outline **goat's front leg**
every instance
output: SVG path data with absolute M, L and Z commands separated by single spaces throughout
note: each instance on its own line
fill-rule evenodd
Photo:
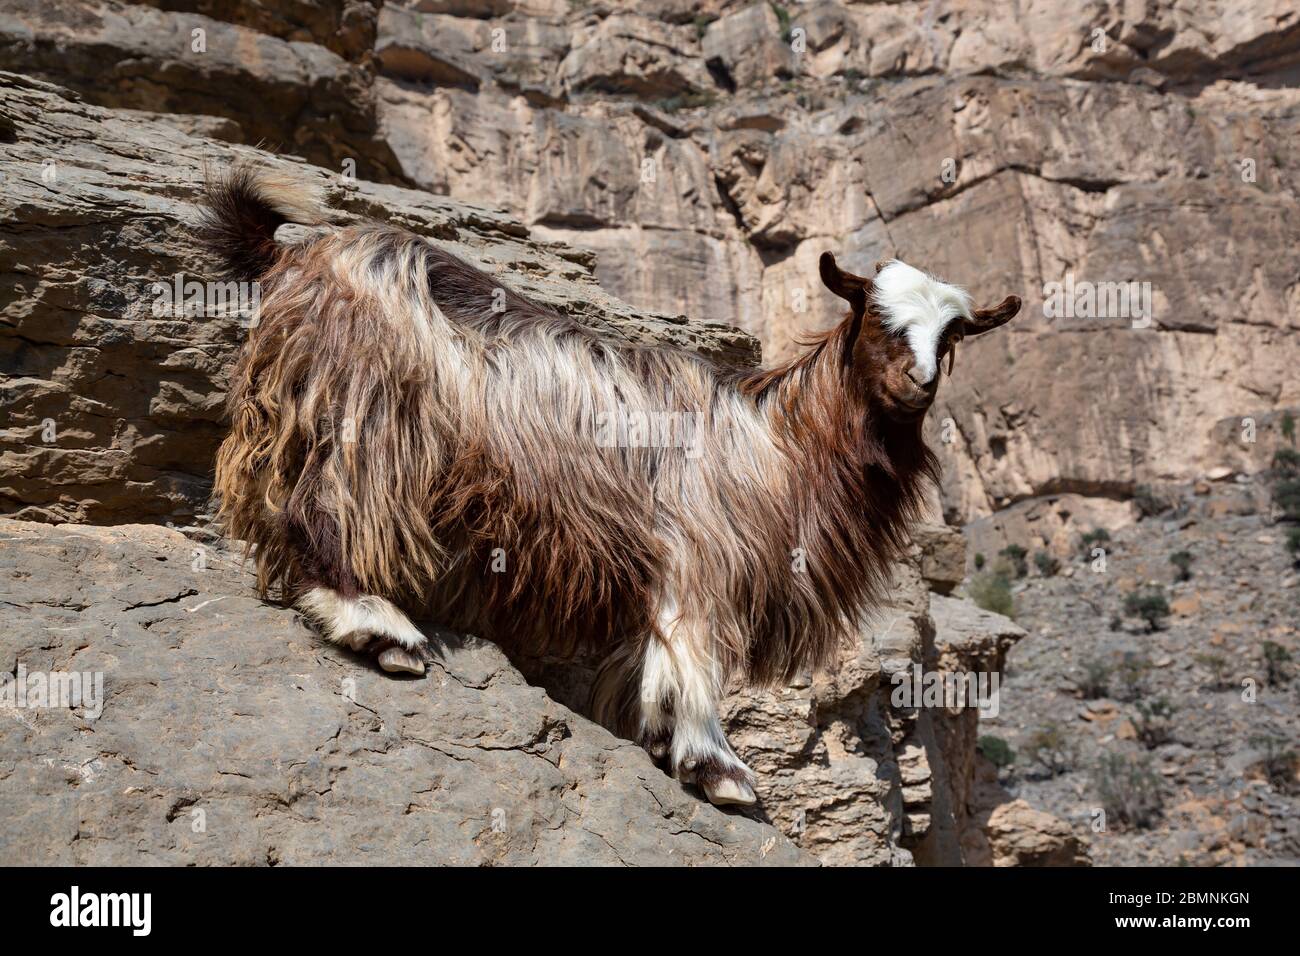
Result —
M 711 637 L 703 623 L 683 620 L 670 601 L 658 620 L 658 632 L 645 642 L 641 671 L 641 739 L 654 741 L 670 738 L 666 749 L 673 773 L 681 781 L 698 783 L 713 804 L 755 804 L 753 772 L 732 752 L 716 712 L 724 681 L 711 646 Z
M 331 587 L 317 586 L 302 591 L 294 602 L 296 608 L 315 625 L 325 640 L 349 647 L 354 651 L 372 653 L 384 671 L 421 675 L 425 673 L 425 664 L 421 658 L 427 642 L 426 637 L 395 604 L 377 595 L 360 595 L 349 597 Z

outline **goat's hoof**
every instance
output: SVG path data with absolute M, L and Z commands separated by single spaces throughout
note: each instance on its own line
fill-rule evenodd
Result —
M 671 740 L 670 732 L 646 732 L 641 737 L 640 744 L 654 760 L 661 760 L 668 756 Z
M 704 782 L 703 789 L 710 802 L 715 805 L 730 805 L 753 806 L 757 801 L 756 795 L 748 783 L 728 777 L 723 777 Z
M 379 667 L 388 672 L 421 675 L 425 674 L 425 666 L 422 660 L 410 652 L 398 647 L 389 647 L 380 653 L 378 657 Z
M 371 635 L 364 632 L 356 632 L 344 638 L 343 643 L 352 650 L 356 652 L 362 652 L 371 639 Z
M 684 783 L 695 783 L 704 793 L 713 805 L 727 805 L 750 806 L 758 802 L 752 783 L 754 779 L 752 771 L 733 757 L 729 757 L 711 756 L 686 758 L 677 765 L 677 778 Z

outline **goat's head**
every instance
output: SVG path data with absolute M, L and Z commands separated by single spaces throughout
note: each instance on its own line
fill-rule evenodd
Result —
M 972 309 L 970 297 L 963 289 L 942 282 L 897 260 L 878 265 L 875 278 L 861 277 L 839 269 L 832 254 L 823 252 L 819 263 L 822 282 L 851 306 L 843 360 L 867 391 L 867 397 L 889 417 L 905 422 L 921 418 L 933 403 L 938 387 L 939 369 L 946 356 L 950 374 L 957 344 L 966 336 L 981 334 L 1008 322 L 1020 309 L 1020 299 L 1011 295 L 990 309 Z

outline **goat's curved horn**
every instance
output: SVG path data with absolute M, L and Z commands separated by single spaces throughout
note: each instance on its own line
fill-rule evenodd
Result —
M 976 335 L 996 328 L 1004 324 L 1017 314 L 1021 306 L 1021 300 L 1015 296 L 1008 296 L 998 305 L 988 309 L 975 310 L 970 318 L 963 321 L 963 335 Z

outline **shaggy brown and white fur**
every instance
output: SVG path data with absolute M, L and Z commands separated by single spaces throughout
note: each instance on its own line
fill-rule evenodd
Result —
M 888 564 L 902 546 L 937 462 L 922 441 L 921 423 L 939 381 L 931 370 L 960 338 L 1009 320 L 1019 301 L 974 313 L 960 292 L 898 263 L 885 267 L 875 281 L 843 273 L 824 255 L 822 279 L 852 306 L 847 318 L 787 366 L 761 371 L 730 371 L 682 348 L 630 345 L 530 302 L 481 271 L 416 235 L 379 225 L 347 228 L 292 247 L 274 243 L 278 224 L 310 219 L 304 199 L 242 168 L 210 186 L 204 238 L 238 277 L 261 281 L 261 314 L 234 372 L 228 405 L 233 425 L 217 459 L 216 486 L 228 532 L 255 545 L 259 587 L 299 606 L 328 640 L 374 652 L 385 670 L 422 673 L 425 637 L 407 616 L 426 617 L 531 654 L 566 654 L 593 647 L 606 655 L 592 700 L 594 715 L 700 785 L 713 802 L 753 803 L 752 776 L 727 743 L 715 709 L 725 681 L 735 672 L 764 685 L 828 663 L 882 589 Z M 642 412 L 695 423 L 688 442 L 601 441 L 611 422 Z

